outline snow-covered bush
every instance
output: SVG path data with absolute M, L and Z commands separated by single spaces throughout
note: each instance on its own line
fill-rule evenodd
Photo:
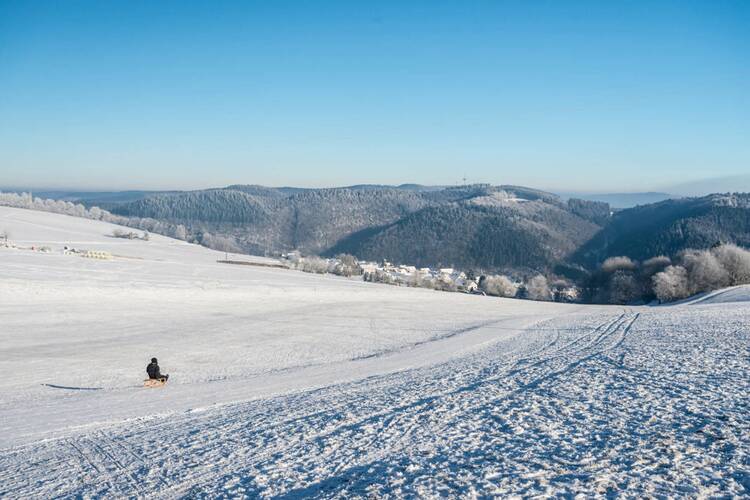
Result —
M 690 295 L 687 270 L 683 267 L 679 266 L 668 266 L 665 270 L 655 274 L 652 279 L 654 292 L 657 298 L 663 302 L 667 302 L 685 298 Z
M 136 232 L 131 231 L 127 231 L 117 228 L 112 231 L 112 236 L 116 238 L 131 239 L 142 239 Z
M 482 280 L 482 289 L 489 295 L 504 297 L 515 297 L 518 290 L 517 286 L 506 276 L 502 275 L 497 276 L 488 276 Z
M 552 295 L 548 283 L 547 278 L 542 275 L 537 275 L 530 280 L 526 286 L 526 293 L 528 298 L 534 300 L 546 301 L 552 299 Z

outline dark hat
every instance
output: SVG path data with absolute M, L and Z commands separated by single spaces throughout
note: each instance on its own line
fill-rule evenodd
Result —
M 153 357 L 155 358 L 151 358 L 151 362 L 153 363 L 157 363 L 157 358 Z

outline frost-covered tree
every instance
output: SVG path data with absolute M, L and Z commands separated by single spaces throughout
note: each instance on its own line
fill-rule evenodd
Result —
M 606 273 L 611 273 L 620 270 L 634 271 L 637 267 L 637 264 L 627 256 L 615 256 L 607 259 L 603 262 L 601 266 L 601 270 Z
M 678 260 L 680 265 L 668 267 L 652 277 L 653 292 L 660 301 L 670 301 L 684 298 L 697 293 L 710 291 L 732 285 L 750 283 L 750 252 L 732 244 L 721 244 L 709 250 L 697 250 L 689 249 L 679 253 Z M 661 257 L 661 263 L 667 258 Z
M 297 265 L 298 269 L 299 269 L 305 272 L 320 274 L 325 274 L 329 269 L 329 265 L 328 261 L 319 257 L 315 256 L 311 256 L 309 257 L 305 257 L 300 260 Z
M 214 235 L 208 232 L 204 232 L 201 236 L 200 241 L 202 245 L 212 249 L 224 252 L 240 253 L 241 251 L 234 238 L 228 236 Z
M 184 225 L 180 224 L 176 226 L 174 230 L 173 237 L 180 240 L 187 240 L 187 231 Z
M 348 254 L 339 254 L 334 258 L 332 273 L 348 277 L 361 274 L 361 270 L 357 258 Z
M 482 289 L 489 295 L 504 297 L 515 297 L 518 290 L 517 286 L 506 276 L 502 275 L 498 276 L 489 276 L 482 280 Z
M 173 235 L 175 228 L 174 224 L 149 218 L 129 217 L 115 215 L 98 207 L 87 208 L 80 204 L 75 204 L 67 201 L 35 198 L 30 193 L 6 193 L 0 192 L 0 206 L 4 206 L 49 212 L 78 217 L 104 221 L 115 224 L 131 227 L 169 236 Z
M 711 252 L 726 272 L 727 284 L 731 285 L 750 284 L 750 252 L 735 245 L 731 244 L 725 244 L 713 248 Z
M 98 207 L 94 206 L 95 207 L 91 207 L 88 211 L 89 212 L 90 218 L 97 220 L 101 220 L 107 212 L 103 210 Z
M 528 299 L 544 301 L 551 300 L 552 296 L 548 283 L 547 278 L 542 275 L 538 275 L 530 279 L 526 286 L 526 291 Z
M 685 298 L 690 295 L 690 289 L 688 281 L 688 272 L 683 266 L 669 266 L 663 271 L 655 274 L 652 279 L 654 292 L 657 298 L 663 302 L 668 302 Z
M 709 291 L 728 286 L 729 282 L 729 277 L 727 272 L 713 253 L 707 250 L 687 250 L 681 254 L 681 265 L 687 270 L 688 274 L 689 289 L 691 294 Z
M 407 286 L 424 288 L 431 289 L 435 289 L 435 279 L 427 272 L 420 269 L 417 269 L 410 278 L 407 282 Z
M 642 262 L 641 269 L 642 275 L 649 277 L 649 278 L 658 272 L 662 271 L 672 264 L 671 258 L 663 255 L 659 255 L 648 259 Z

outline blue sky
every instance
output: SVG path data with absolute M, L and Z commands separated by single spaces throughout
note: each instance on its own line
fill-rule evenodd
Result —
M 564 1 L 422 2 L 227 2 L 109 1 L 21 2 L 0 0 L 0 185 L 94 189 L 187 189 L 239 183 L 308 186 L 384 183 L 454 184 L 466 175 L 470 182 L 515 183 L 548 189 L 622 191 L 645 190 L 696 179 L 750 172 L 750 1 L 714 1 L 582 2 Z

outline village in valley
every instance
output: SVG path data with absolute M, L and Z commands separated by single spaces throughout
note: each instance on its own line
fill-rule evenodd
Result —
M 580 289 L 566 280 L 549 281 L 545 276 L 538 274 L 527 281 L 503 275 L 484 275 L 470 270 L 464 271 L 450 267 L 441 268 L 419 267 L 392 263 L 386 260 L 381 262 L 361 261 L 352 255 L 344 254 L 331 258 L 324 258 L 316 256 L 302 256 L 299 250 L 282 254 L 278 264 L 256 261 L 217 259 L 220 263 L 259 265 L 266 267 L 279 267 L 319 274 L 332 274 L 351 278 L 358 277 L 367 282 L 479 295 L 561 302 L 577 302 L 581 300 Z M 64 255 L 70 255 L 99 260 L 111 260 L 116 257 L 107 251 L 80 248 L 64 245 L 59 251 Z M 56 250 L 48 246 L 21 246 L 12 241 L 8 232 L 3 230 L 0 234 L 0 248 L 48 253 L 52 253 Z M 109 236 L 115 238 L 149 241 L 150 237 L 148 231 L 141 234 L 117 228 Z
M 298 251 L 282 254 L 282 260 L 290 268 L 312 273 L 323 274 L 327 273 L 349 277 L 360 276 L 363 281 L 401 286 L 425 288 L 443 291 L 495 296 L 564 302 L 578 302 L 581 298 L 580 289 L 569 281 L 562 279 L 551 281 L 539 273 L 526 281 L 521 279 L 504 275 L 481 274 L 471 270 L 464 271 L 450 267 L 441 268 L 417 267 L 412 265 L 394 264 L 386 260 L 381 262 L 367 261 L 359 261 L 356 257 L 346 254 L 339 255 L 333 258 L 323 258 L 315 256 L 302 256 Z

